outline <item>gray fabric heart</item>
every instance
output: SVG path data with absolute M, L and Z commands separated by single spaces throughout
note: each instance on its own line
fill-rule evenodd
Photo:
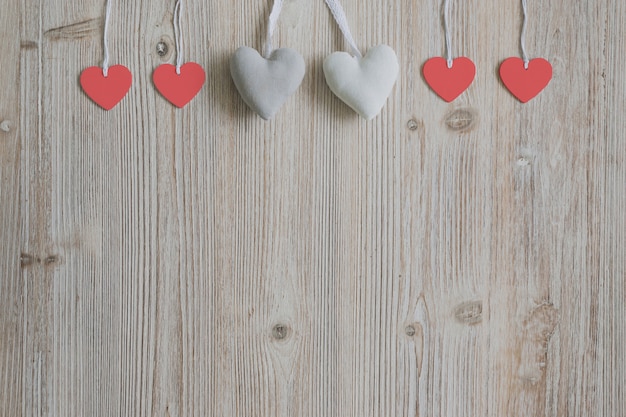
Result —
M 261 117 L 266 120 L 271 119 L 289 96 L 295 92 L 301 83 L 305 73 L 305 65 L 303 57 L 295 50 L 288 48 L 281 48 L 273 50 L 268 59 L 263 58 L 255 49 L 243 46 L 237 49 L 230 62 L 231 75 L 236 87 L 246 104 Z
M 380 112 L 392 90 L 398 76 L 399 66 L 396 54 L 388 45 L 379 45 L 370 49 L 364 57 L 356 58 L 345 52 L 336 52 L 328 56 L 324 61 L 323 68 L 328 86 L 337 96 L 365 119 L 370 120 Z

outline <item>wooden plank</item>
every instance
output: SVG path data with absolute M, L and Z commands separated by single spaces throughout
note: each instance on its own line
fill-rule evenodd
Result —
M 0 75 L 0 133 L 1 177 L 0 284 L 0 414 L 16 416 L 293 416 L 621 415 L 625 413 L 624 289 L 626 226 L 622 208 L 626 203 L 623 77 L 625 6 L 619 1 L 529 3 L 528 51 L 551 60 L 555 78 L 542 94 L 524 106 L 511 97 L 497 77 L 497 67 L 504 58 L 519 55 L 520 2 L 451 2 L 450 27 L 454 54 L 472 57 L 479 71 L 468 91 L 449 105 L 430 92 L 419 71 L 427 58 L 444 54 L 440 2 L 343 1 L 355 39 L 362 49 L 386 42 L 397 51 L 401 67 L 399 80 L 383 112 L 371 122 L 362 121 L 328 90 L 321 67 L 325 55 L 347 47 L 324 2 L 286 0 L 274 43 L 301 51 L 308 69 L 301 86 L 270 123 L 262 121 L 243 104 L 230 78 L 228 59 L 237 46 L 262 47 L 271 1 L 209 4 L 187 1 L 184 11 L 185 58 L 204 65 L 208 80 L 198 96 L 184 109 L 175 109 L 154 90 L 150 74 L 160 63 L 175 61 L 172 23 L 173 1 L 113 2 L 109 43 L 112 62 L 130 67 L 134 82 L 127 98 L 106 113 L 84 96 L 77 81 L 84 67 L 101 64 L 104 2 L 20 1 L 0 15 L 3 56 L 13 58 Z
M 592 218 L 588 226 L 598 237 L 595 246 L 588 249 L 587 257 L 593 259 L 592 265 L 594 269 L 593 282 L 595 291 L 589 311 L 596 328 L 585 334 L 585 363 L 596 361 L 595 375 L 588 370 L 585 375 L 591 375 L 595 380 L 591 386 L 595 388 L 595 404 L 587 404 L 588 414 L 597 413 L 612 415 L 623 414 L 626 402 L 626 371 L 622 360 L 626 355 L 626 326 L 621 318 L 626 316 L 626 290 L 624 278 L 626 274 L 625 250 L 626 244 L 626 219 L 622 208 L 626 205 L 626 193 L 623 188 L 626 183 L 626 165 L 623 157 L 626 153 L 626 145 L 623 134 L 626 122 L 624 118 L 625 108 L 623 93 L 626 89 L 626 80 L 620 67 L 626 56 L 626 45 L 620 35 L 626 22 L 626 8 L 623 2 L 615 1 L 606 6 L 608 11 L 605 29 L 604 63 L 600 69 L 598 83 L 604 93 L 602 97 L 604 104 L 595 112 L 594 117 L 600 127 L 587 156 L 587 163 L 593 173 L 589 178 L 593 193 L 590 199 Z
M 22 253 L 20 242 L 20 189 L 19 162 L 20 144 L 19 139 L 20 115 L 20 84 L 14 81 L 19 78 L 22 50 L 29 50 L 33 45 L 26 43 L 20 45 L 20 37 L 15 35 L 15 24 L 12 20 L 19 14 L 19 3 L 15 2 L 3 6 L 5 11 L 0 15 L 0 36 L 3 40 L 0 45 L 0 56 L 5 57 L 2 67 L 0 95 L 0 214 L 0 272 L 0 415 L 10 415 L 16 410 L 20 410 L 24 393 L 20 381 L 23 374 L 23 346 L 22 342 L 24 331 L 23 289 L 20 277 L 20 268 L 35 262 L 32 256 Z

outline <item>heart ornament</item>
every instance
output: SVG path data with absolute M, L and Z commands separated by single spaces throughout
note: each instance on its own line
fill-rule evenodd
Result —
M 379 45 L 369 49 L 365 56 L 355 57 L 346 52 L 336 52 L 329 55 L 325 60 L 323 66 L 326 82 L 333 93 L 366 120 L 371 120 L 380 112 L 392 90 L 398 76 L 399 66 L 397 57 L 393 49 L 386 45 Z
M 304 58 L 295 50 L 288 48 L 273 49 L 272 44 L 272 37 L 277 25 L 284 0 L 274 0 L 268 20 L 267 38 L 264 47 L 264 55 L 262 56 L 254 49 L 243 46 L 237 49 L 230 60 L 230 70 L 233 81 L 244 102 L 264 120 L 272 119 L 283 104 L 298 88 L 304 78 L 305 70 Z
M 194 62 L 188 62 L 180 67 L 180 73 L 176 73 L 176 66 L 169 64 L 163 64 L 157 67 L 153 74 L 153 82 L 158 91 L 169 101 L 177 107 L 182 108 L 195 97 L 202 87 L 206 77 L 203 68 L 198 64 Z
M 267 59 L 262 57 L 255 49 L 243 46 L 237 49 L 230 61 L 230 69 L 232 78 L 236 87 L 245 103 L 261 117 L 265 120 L 272 119 L 284 102 L 297 90 L 303 79 L 305 72 L 305 65 L 303 57 L 295 50 L 288 48 L 279 48 L 272 51 Z
M 106 3 L 103 39 L 104 51 L 104 58 L 101 67 L 95 66 L 89 67 L 82 71 L 79 78 L 80 85 L 87 96 L 91 98 L 97 105 L 108 111 L 117 105 L 125 96 L 131 87 L 132 81 L 132 75 L 128 68 L 122 65 L 117 65 L 109 66 L 109 51 L 107 39 L 107 29 L 109 25 L 109 18 L 111 14 L 111 5 L 109 0 Z
M 552 77 L 552 66 L 548 61 L 542 58 L 536 58 L 528 61 L 528 68 L 524 68 L 524 60 L 517 57 L 512 57 L 503 61 L 500 67 L 499 71 L 501 79 L 506 87 L 520 102 L 525 103 L 539 94 L 548 84 Z
M 459 57 L 452 60 L 452 64 L 450 68 L 448 67 L 447 60 L 441 57 L 435 57 L 430 59 L 424 64 L 422 72 L 425 80 L 433 91 L 446 102 L 450 102 L 454 100 L 470 86 L 474 79 L 476 71 L 475 65 L 469 58 L 463 57 Z
M 184 63 L 183 52 L 183 38 L 181 28 L 181 20 L 182 0 L 177 0 L 175 4 L 173 18 L 176 52 L 176 65 L 168 64 L 162 64 L 155 69 L 153 73 L 153 82 L 157 90 L 170 102 L 179 108 L 183 107 L 195 97 L 202 87 L 205 81 L 206 76 L 202 67 L 198 64 L 194 62 Z
M 109 110 L 116 106 L 124 97 L 129 90 L 132 83 L 132 75 L 128 68 L 122 65 L 115 65 L 108 68 L 107 75 L 104 75 L 104 71 L 102 67 L 94 66 L 86 68 L 80 75 L 80 83 L 83 90 L 93 101 L 105 110 Z

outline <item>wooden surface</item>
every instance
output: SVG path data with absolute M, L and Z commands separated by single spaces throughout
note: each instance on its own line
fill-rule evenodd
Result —
M 396 49 L 401 65 L 399 80 L 381 114 L 370 123 L 360 119 L 330 92 L 323 78 L 322 61 L 330 52 L 347 48 L 323 1 L 287 0 L 274 41 L 302 52 L 308 69 L 302 85 L 271 122 L 264 122 L 243 104 L 230 78 L 227 59 L 240 44 L 261 48 L 271 1 L 187 1 L 184 17 L 185 57 L 204 65 L 208 79 L 199 96 L 181 111 L 168 104 L 154 89 L 150 75 L 159 63 L 173 62 L 172 0 L 114 1 L 111 19 L 111 63 L 122 63 L 133 71 L 134 83 L 128 96 L 111 112 L 100 111 L 81 91 L 77 75 L 102 61 L 103 1 L 4 0 L 0 20 L 0 213 L 0 416 L 498 416 L 626 416 L 626 287 L 626 116 L 625 111 L 626 7 L 623 0 L 529 1 L 528 53 L 551 60 L 555 77 L 540 97 L 523 106 L 505 90 L 496 73 L 504 58 L 517 55 L 522 12 L 518 0 L 452 1 L 451 25 L 454 54 L 470 56 L 479 68 L 475 82 L 456 102 L 447 105 L 430 92 L 419 73 L 426 58 L 444 54 L 439 1 L 343 0 L 352 31 L 362 49 L 384 42 Z M 159 41 L 169 46 L 164 57 L 156 53 Z

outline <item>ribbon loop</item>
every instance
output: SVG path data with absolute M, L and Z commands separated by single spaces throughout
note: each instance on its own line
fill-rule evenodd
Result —
M 341 5 L 338 0 L 325 0 L 326 3 L 330 10 L 342 33 L 344 37 L 348 43 L 351 49 L 354 56 L 355 56 L 361 59 L 362 55 L 356 43 L 353 38 L 349 28 L 348 22 L 344 11 Z
M 342 33 L 349 45 L 352 51 L 352 54 L 360 58 L 362 55 L 352 36 L 344 10 L 338 0 L 325 0 L 326 3 L 330 10 Z M 263 53 L 264 57 L 268 60 L 273 50 L 272 38 L 276 28 L 283 4 L 284 0 L 275 0 L 268 20 L 268 26 L 266 40 Z
M 283 3 L 283 0 L 275 0 L 271 11 L 268 19 L 268 23 L 267 36 L 263 54 L 265 59 L 269 59 L 271 54 L 273 50 L 272 43 L 272 38 L 278 22 L 278 19 L 280 15 Z

